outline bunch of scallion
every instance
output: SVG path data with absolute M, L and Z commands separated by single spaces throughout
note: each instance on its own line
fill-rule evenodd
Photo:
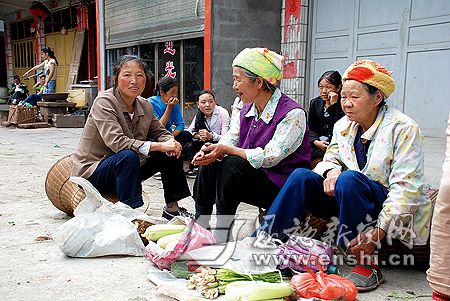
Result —
M 278 272 L 270 272 L 258 274 L 241 274 L 229 269 L 216 269 L 208 267 L 199 267 L 194 275 L 191 276 L 188 282 L 187 287 L 190 289 L 195 289 L 207 298 L 212 299 L 217 298 L 220 294 L 224 294 L 226 286 L 230 283 L 238 281 L 260 281 L 273 283 L 282 282 L 282 275 Z

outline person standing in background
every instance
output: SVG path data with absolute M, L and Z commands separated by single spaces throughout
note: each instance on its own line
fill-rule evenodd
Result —
M 43 68 L 45 73 L 46 77 L 44 85 L 45 86 L 44 91 L 45 94 L 50 93 L 56 93 L 56 86 L 57 70 L 58 62 L 55 56 L 53 51 L 48 47 L 43 47 L 41 50 L 41 55 L 43 62 L 35 66 L 24 73 L 23 76 L 27 76 L 31 72 Z

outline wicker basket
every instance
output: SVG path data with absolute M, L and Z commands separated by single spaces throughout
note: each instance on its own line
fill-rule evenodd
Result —
M 9 108 L 8 122 L 15 124 L 34 123 L 36 119 L 37 109 L 36 107 L 23 107 L 15 105 L 10 105 Z
M 67 155 L 56 162 L 50 169 L 47 174 L 45 184 L 45 190 L 48 197 L 55 207 L 69 215 L 73 215 L 73 211 L 84 198 L 85 196 L 83 189 L 68 179 L 71 175 L 73 166 L 72 155 Z M 104 196 L 105 198 L 114 203 L 118 201 L 117 196 L 113 195 L 114 196 Z
M 73 166 L 72 155 L 67 155 L 56 162 L 48 171 L 45 183 L 45 190 L 48 197 L 55 207 L 64 212 L 72 216 L 75 208 L 76 208 L 80 201 L 84 199 L 85 195 L 84 191 L 77 185 L 69 180 Z

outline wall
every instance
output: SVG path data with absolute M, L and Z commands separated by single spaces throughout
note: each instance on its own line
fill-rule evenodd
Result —
M 236 95 L 232 88 L 232 69 L 231 65 L 234 58 L 241 50 L 247 47 L 266 47 L 279 53 L 281 42 L 280 26 L 281 18 L 281 1 L 261 0 L 246 0 L 246 1 L 234 0 L 228 1 L 224 0 L 215 0 L 211 2 L 211 10 L 212 14 L 211 21 L 211 88 L 216 92 L 218 103 L 229 110 Z
M 179 0 L 167 1 L 161 0 L 145 1 L 125 0 L 105 0 L 105 43 L 107 49 L 119 48 L 157 42 L 173 40 L 177 40 L 203 36 L 204 22 L 204 0 Z
M 393 76 L 397 83 L 396 91 L 387 99 L 387 103 L 404 112 L 416 121 L 425 135 L 443 136 L 446 128 L 450 103 L 442 89 L 449 86 L 450 52 L 450 6 L 448 0 L 400 0 L 396 1 L 384 0 L 375 1 L 367 0 L 358 0 L 339 2 L 332 0 L 316 0 L 311 2 L 312 6 L 311 43 L 311 65 L 310 98 L 318 94 L 316 79 L 326 70 L 335 69 L 343 73 L 346 67 L 355 60 L 366 58 L 377 61 L 393 72 Z

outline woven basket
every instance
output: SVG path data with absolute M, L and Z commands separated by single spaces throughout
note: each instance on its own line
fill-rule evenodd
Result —
M 73 166 L 72 155 L 67 155 L 56 162 L 50 169 L 47 174 L 45 184 L 45 190 L 48 197 L 55 207 L 69 215 L 73 215 L 73 211 L 84 198 L 85 196 L 83 189 L 68 179 L 71 175 Z M 114 203 L 118 201 L 117 196 L 104 196 L 105 198 Z
M 85 195 L 84 191 L 77 185 L 68 179 L 71 175 L 73 166 L 72 155 L 67 155 L 56 162 L 48 171 L 45 183 L 45 190 L 48 197 L 55 207 L 69 215 L 73 215 L 74 208 L 76 208 L 80 201 L 84 199 Z

